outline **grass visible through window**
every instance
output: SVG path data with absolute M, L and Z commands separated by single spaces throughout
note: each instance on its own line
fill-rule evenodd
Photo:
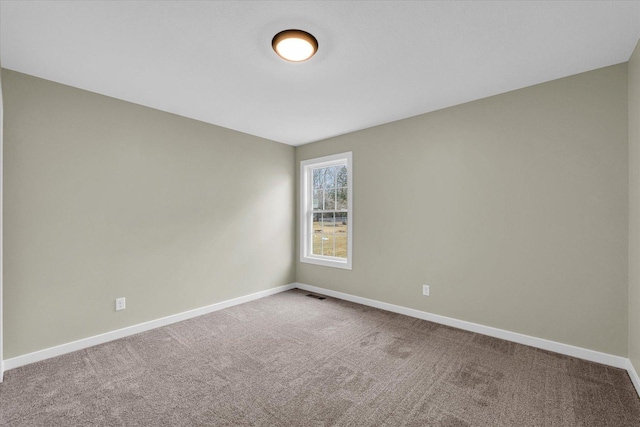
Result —
M 338 257 L 343 258 L 347 258 L 347 246 L 348 226 L 346 222 L 336 218 L 336 222 L 330 221 L 313 221 L 313 254 Z

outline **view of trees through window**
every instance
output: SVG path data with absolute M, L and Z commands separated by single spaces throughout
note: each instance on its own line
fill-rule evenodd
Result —
M 313 199 L 312 214 L 313 218 L 312 241 L 312 254 L 319 255 L 347 258 L 348 214 L 348 193 L 347 170 L 346 164 L 313 169 L 312 173 L 313 185 Z

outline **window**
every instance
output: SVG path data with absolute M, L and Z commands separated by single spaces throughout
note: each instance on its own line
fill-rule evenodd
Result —
M 347 269 L 351 269 L 352 249 L 352 194 L 353 190 L 352 181 L 352 152 L 301 161 L 300 192 L 301 209 L 300 232 L 300 261 L 314 264 Z

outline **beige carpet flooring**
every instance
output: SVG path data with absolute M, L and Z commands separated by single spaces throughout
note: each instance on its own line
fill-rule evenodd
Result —
M 640 426 L 640 401 L 625 371 L 548 352 L 335 299 L 318 300 L 307 296 L 307 292 L 294 290 L 161 328 L 9 371 L 0 387 L 0 424 L 14 426 L 174 426 L 245 425 L 268 426 L 512 426 Z

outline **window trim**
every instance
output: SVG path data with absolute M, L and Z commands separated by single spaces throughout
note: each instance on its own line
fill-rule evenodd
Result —
M 353 180 L 352 151 L 338 154 L 305 160 L 300 162 L 300 187 L 299 191 L 300 201 L 299 222 L 300 220 L 300 262 L 344 269 L 352 270 L 352 264 L 353 207 L 352 201 L 353 193 Z M 313 169 L 342 164 L 346 163 L 347 167 L 347 181 L 348 185 L 347 202 L 348 223 L 347 236 L 347 258 L 332 257 L 312 254 L 310 240 L 312 223 L 307 219 L 311 218 L 312 202 L 312 181 L 311 172 Z

